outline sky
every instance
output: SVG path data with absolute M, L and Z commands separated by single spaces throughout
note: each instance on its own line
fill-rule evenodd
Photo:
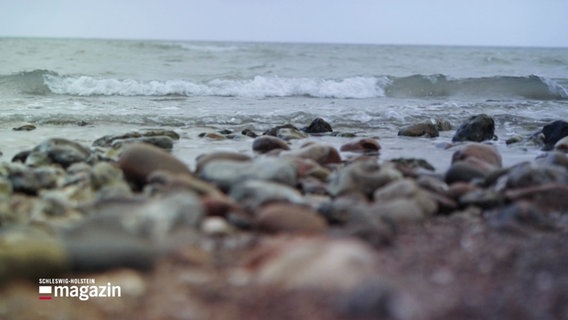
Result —
M 0 37 L 47 37 L 188 40 L 290 42 L 349 43 L 451 45 L 521 46 L 568 47 L 568 0 L 342 0 L 131 0 L 0 0 Z

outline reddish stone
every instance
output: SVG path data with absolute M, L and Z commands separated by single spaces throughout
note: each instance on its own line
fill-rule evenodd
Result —
M 340 151 L 349 152 L 367 153 L 374 152 L 378 152 L 381 148 L 377 140 L 372 138 L 363 138 L 358 140 L 347 143 L 341 146 Z
M 148 144 L 140 143 L 128 146 L 122 154 L 118 162 L 119 167 L 123 170 L 126 179 L 139 187 L 143 186 L 146 182 L 148 175 L 157 170 L 162 170 L 177 174 L 187 175 L 191 175 L 191 172 L 185 164 L 167 152 L 157 147 Z

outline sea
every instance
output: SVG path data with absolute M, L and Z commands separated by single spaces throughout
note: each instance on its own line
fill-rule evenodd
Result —
M 176 130 L 182 138 L 174 144 L 173 154 L 192 167 L 200 154 L 216 151 L 233 151 L 252 154 L 252 139 L 239 134 L 245 128 L 260 133 L 272 127 L 289 123 L 301 128 L 319 116 L 331 124 L 334 132 L 354 134 L 358 137 L 376 137 L 382 146 L 380 160 L 403 158 L 419 158 L 427 160 L 440 172 L 447 170 L 456 147 L 449 147 L 454 131 L 441 132 L 438 138 L 411 138 L 397 136 L 399 129 L 410 124 L 441 119 L 449 121 L 455 128 L 472 115 L 486 113 L 495 119 L 498 139 L 490 142 L 498 148 L 506 165 L 534 159 L 541 152 L 538 147 L 525 144 L 507 145 L 506 140 L 514 136 L 528 137 L 553 120 L 568 120 L 568 48 L 540 48 L 342 44 L 216 42 L 136 40 L 0 38 L 0 161 L 10 161 L 13 154 L 31 148 L 47 138 L 64 137 L 89 145 L 97 138 L 110 134 L 157 128 Z M 338 147 L 352 139 L 336 135 L 324 135 L 307 138 Z M 200 137 L 200 133 L 230 130 L 237 134 L 233 139 L 216 140 Z M 12 130 L 25 124 L 32 124 L 37 128 L 31 132 Z M 292 148 L 298 148 L 307 141 L 291 141 Z M 346 159 L 355 155 L 341 154 Z

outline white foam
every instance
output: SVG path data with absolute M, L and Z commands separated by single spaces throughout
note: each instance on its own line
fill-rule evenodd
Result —
M 324 98 L 371 98 L 384 96 L 384 88 L 389 79 L 372 77 L 353 77 L 337 80 L 302 78 L 289 78 L 257 76 L 252 79 L 240 80 L 217 79 L 204 83 L 197 83 L 185 80 L 150 81 L 146 82 L 129 79 L 124 80 L 114 79 L 99 79 L 88 76 L 73 77 L 54 75 L 45 75 L 45 82 L 52 93 L 85 96 L 103 95 L 132 96 L 160 96 L 173 95 L 196 96 L 232 96 L 255 97 L 272 97 L 305 96 Z

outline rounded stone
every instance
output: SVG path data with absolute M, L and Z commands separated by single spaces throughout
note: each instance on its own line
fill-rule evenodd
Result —
M 146 144 L 134 144 L 126 147 L 118 162 L 119 168 L 122 169 L 127 180 L 140 187 L 146 183 L 148 175 L 157 170 L 162 170 L 171 172 L 177 174 L 184 174 L 191 175 L 191 172 L 185 164 L 167 152 L 157 147 Z
M 343 144 L 340 148 L 340 151 L 345 152 L 370 153 L 375 153 L 380 151 L 381 147 L 377 140 L 372 138 L 363 138 Z
M 486 173 L 467 162 L 463 161 L 458 161 L 453 163 L 447 171 L 445 175 L 445 180 L 447 184 L 452 184 L 458 182 L 470 182 L 475 179 L 483 179 L 486 175 Z
M 326 231 L 326 225 L 325 221 L 316 211 L 309 207 L 296 205 L 288 203 L 274 203 L 261 207 L 256 214 L 256 225 L 259 230 L 271 233 L 285 232 L 298 233 L 320 233 Z
M 245 266 L 250 274 L 253 282 L 262 285 L 274 286 L 290 290 L 349 290 L 376 274 L 377 263 L 376 256 L 372 249 L 360 241 L 349 239 L 342 239 L 338 240 L 317 238 L 298 238 L 292 239 L 286 238 L 260 244 L 255 251 L 251 253 Z
M 273 136 L 265 135 L 256 138 L 253 142 L 252 147 L 253 151 L 260 153 L 266 153 L 276 149 L 286 150 L 290 149 L 289 145 L 283 140 Z
M 296 150 L 292 150 L 282 154 L 286 156 L 297 157 L 314 160 L 321 165 L 341 163 L 341 157 L 338 151 L 332 146 L 314 143 L 302 148 Z
M 566 153 L 568 153 L 568 137 L 564 137 L 556 142 L 554 146 L 554 150 Z
M 196 166 L 195 170 L 196 174 L 199 174 L 207 163 L 218 160 L 227 160 L 239 162 L 247 162 L 251 160 L 251 157 L 247 155 L 242 153 L 232 152 L 215 152 L 203 155 L 197 157 L 196 162 Z
M 439 131 L 436 125 L 432 123 L 424 122 L 426 123 L 422 123 L 414 124 L 401 128 L 398 133 L 398 136 L 421 137 L 439 137 Z
M 497 169 L 502 167 L 502 158 L 500 154 L 495 147 L 486 144 L 480 143 L 469 143 L 457 151 L 453 154 L 452 158 L 452 162 L 461 161 L 465 161 L 471 158 L 476 158 L 483 161 Z

